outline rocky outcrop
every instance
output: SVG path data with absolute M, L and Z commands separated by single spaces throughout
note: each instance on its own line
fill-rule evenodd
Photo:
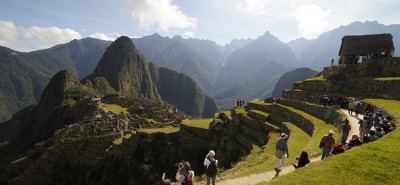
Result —
M 86 84 L 91 84 L 98 92 L 105 93 L 113 93 L 108 87 L 108 83 L 117 92 L 125 96 L 142 97 L 159 101 L 164 101 L 177 107 L 185 113 L 194 117 L 212 117 L 217 108 L 215 102 L 210 98 L 206 96 L 202 90 L 194 80 L 184 74 L 165 68 L 159 68 L 155 65 L 146 61 L 142 54 L 136 49 L 130 38 L 124 36 L 117 39 L 107 50 L 93 73 L 88 78 L 84 80 Z
M 122 36 L 109 46 L 92 74 L 88 78 L 89 80 L 93 80 L 97 77 L 104 77 L 115 90 L 126 96 L 138 97 L 142 97 L 155 100 L 161 100 L 156 87 L 152 80 L 148 64 L 141 53 L 134 46 L 131 39 L 125 36 Z
M 186 74 L 176 72 L 166 68 L 158 68 L 157 78 L 154 79 L 160 94 L 163 100 L 177 107 L 182 110 L 187 114 L 196 117 L 212 117 L 217 109 L 215 102 L 210 98 L 206 96 L 194 80 L 185 75 Z
M 308 68 L 299 68 L 292 71 L 290 71 L 284 74 L 280 77 L 278 81 L 275 85 L 274 89 L 271 96 L 275 98 L 278 98 L 282 96 L 282 91 L 285 89 L 289 89 L 291 88 L 293 83 L 297 81 L 301 81 L 306 79 L 309 78 L 313 77 L 318 74 L 318 72 L 310 69 Z

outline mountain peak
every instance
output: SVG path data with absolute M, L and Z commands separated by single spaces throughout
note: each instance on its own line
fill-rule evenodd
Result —
M 130 47 L 135 48 L 135 47 L 131 39 L 132 38 L 130 38 L 126 36 L 122 36 L 118 38 L 117 38 L 114 43 L 111 44 L 111 46 L 114 45 L 114 48 L 116 44 L 119 47 L 128 47 L 128 48 Z
M 160 100 L 157 90 L 151 78 L 149 65 L 143 56 L 135 47 L 131 39 L 125 36 L 122 36 L 109 46 L 94 71 L 93 74 L 88 77 L 89 80 L 93 80 L 97 77 L 104 77 L 115 90 L 127 96 L 140 97 L 144 97 L 156 100 Z

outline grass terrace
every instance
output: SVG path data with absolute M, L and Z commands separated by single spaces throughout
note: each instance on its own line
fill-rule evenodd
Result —
M 328 131 L 333 129 L 336 134 L 334 134 L 334 136 L 336 141 L 340 141 L 340 135 L 338 129 L 332 125 L 307 113 L 297 109 L 290 107 L 282 105 L 279 105 L 289 110 L 298 114 L 314 123 L 314 133 L 309 143 L 304 149 L 304 150 L 308 152 L 310 156 L 317 156 L 321 154 L 322 152 L 319 146 L 320 139 L 325 135 L 327 135 Z
M 10 142 L 8 141 L 3 141 L 5 142 L 0 142 L 0 147 L 5 146 Z
M 18 159 L 13 161 L 11 164 L 15 164 L 25 160 L 27 159 L 26 155 L 25 157 L 22 157 Z
M 208 129 L 210 124 L 213 120 L 214 119 L 210 118 L 208 119 L 199 119 L 187 120 L 183 120 L 182 123 L 188 126 L 201 128 Z
M 153 133 L 159 132 L 166 133 L 172 133 L 177 132 L 179 131 L 179 127 L 166 126 L 168 127 L 160 128 L 149 128 L 139 129 L 138 132 Z
M 117 114 L 120 114 L 122 112 L 124 114 L 129 114 L 128 109 L 124 107 L 118 106 L 120 105 L 112 104 L 103 104 L 103 108 L 105 111 L 109 111 L 113 112 Z
M 259 146 L 253 144 L 253 149 L 249 155 L 242 161 L 238 163 L 232 168 L 223 172 L 218 175 L 222 179 L 232 179 L 240 177 L 263 172 L 269 170 L 273 169 L 276 165 L 275 150 L 275 144 L 279 137 L 279 133 L 270 133 L 270 140 L 267 145 L 259 147 Z M 289 154 L 290 154 L 289 158 L 286 162 L 287 166 L 288 165 L 296 160 L 295 159 L 309 142 L 311 138 L 303 131 L 295 125 L 291 123 L 287 122 L 286 123 L 292 131 L 292 133 L 288 141 Z
M 353 148 L 342 154 L 334 156 L 322 162 L 311 164 L 305 168 L 300 169 L 292 173 L 277 178 L 270 183 L 260 183 L 263 184 L 275 184 L 279 185 L 284 184 L 299 184 L 303 185 L 318 184 L 350 184 L 354 185 L 373 184 L 400 184 L 400 177 L 398 173 L 400 170 L 400 161 L 398 156 L 400 152 L 399 142 L 400 140 L 400 132 L 395 130 L 377 141 Z M 364 99 L 364 101 L 370 102 L 379 107 L 385 110 L 397 120 L 400 118 L 400 101 L 395 100 L 375 99 Z
M 326 79 L 322 76 L 324 75 L 320 75 L 318 76 L 304 80 L 305 81 L 326 81 Z

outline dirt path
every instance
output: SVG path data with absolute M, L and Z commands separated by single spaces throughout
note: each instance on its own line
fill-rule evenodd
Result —
M 216 184 L 221 185 L 239 185 L 237 184 L 244 185 L 251 185 L 258 184 L 258 183 L 271 181 L 275 176 L 276 172 L 273 169 L 262 173 L 254 174 L 247 176 L 242 177 L 233 179 L 230 179 L 216 183 Z M 292 165 L 288 165 L 280 169 L 283 170 L 279 173 L 279 177 L 280 176 L 293 172 L 295 170 L 293 166 Z M 311 163 L 315 162 L 320 161 L 320 156 L 313 158 L 310 159 Z
M 257 184 L 263 182 L 268 182 L 272 180 L 275 176 L 276 173 L 274 169 L 268 171 L 256 174 L 254 174 L 238 178 L 233 179 L 229 179 L 218 182 L 216 183 L 219 185 L 252 185 Z M 352 135 L 359 135 L 359 128 L 358 121 L 362 119 L 362 114 L 357 117 L 353 114 L 354 115 L 349 115 L 347 110 L 343 109 L 341 109 L 342 112 L 346 114 L 348 120 L 349 120 L 351 128 L 347 141 L 349 141 L 350 140 Z M 280 176 L 293 172 L 295 170 L 293 166 L 292 165 L 288 165 L 284 167 L 282 167 L 282 170 L 279 175 Z M 319 157 L 312 158 L 310 159 L 311 163 L 320 161 L 321 156 L 317 156 Z
M 347 139 L 347 144 L 351 139 L 352 135 L 358 135 L 359 137 L 359 123 L 358 125 L 359 120 L 362 120 L 363 116 L 364 115 L 359 114 L 357 118 L 354 112 L 353 115 L 349 115 L 347 110 L 345 109 L 341 109 L 342 112 L 346 114 L 347 118 L 349 121 L 351 128 L 349 135 Z

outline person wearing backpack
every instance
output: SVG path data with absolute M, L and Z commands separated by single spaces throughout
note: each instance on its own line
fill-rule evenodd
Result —
M 176 180 L 179 182 L 181 182 L 181 185 L 193 185 L 194 171 L 191 170 L 191 167 L 189 162 L 185 162 L 183 163 L 179 163 L 178 172 L 176 174 Z
M 211 184 L 214 185 L 215 185 L 216 176 L 217 172 L 217 168 L 218 160 L 215 159 L 215 152 L 212 150 L 210 150 L 208 154 L 206 156 L 204 161 L 204 165 L 206 169 L 207 185 L 211 185 L 210 184 L 210 178 L 212 182 Z
M 289 154 L 288 150 L 287 141 L 289 136 L 287 134 L 283 133 L 282 132 L 279 138 L 279 139 L 276 144 L 276 152 L 275 156 L 277 157 L 278 161 L 278 163 L 275 169 L 276 173 L 277 176 L 281 170 L 282 164 L 283 166 L 285 162 L 285 158 L 289 158 Z
M 188 162 L 184 162 L 183 165 L 183 169 L 184 167 L 186 171 L 184 175 L 184 179 L 182 183 L 182 185 L 193 185 L 194 171 L 192 170 L 191 169 L 190 163 Z
M 323 143 L 322 149 L 322 153 L 321 160 L 323 160 L 331 154 L 331 152 L 334 148 L 335 143 L 335 139 L 333 137 L 334 131 L 332 130 L 331 129 L 328 133 L 328 135 L 326 135 L 321 139 L 321 143 Z

